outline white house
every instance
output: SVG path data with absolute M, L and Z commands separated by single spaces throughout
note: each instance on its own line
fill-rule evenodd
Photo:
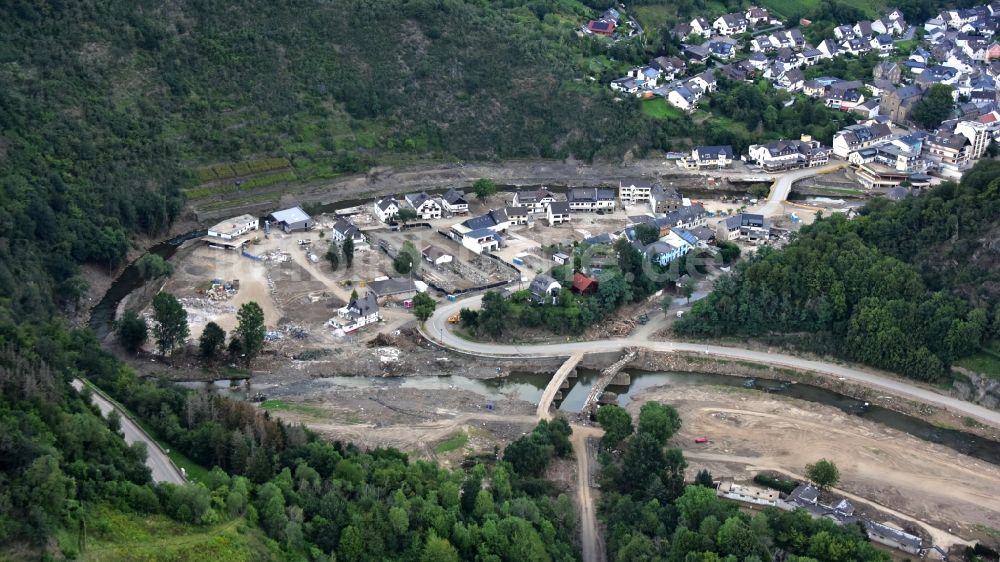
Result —
M 366 242 L 365 236 L 356 225 L 345 219 L 338 219 L 332 227 L 331 236 L 334 241 L 342 242 L 350 237 L 356 246 Z
M 705 38 L 711 37 L 713 29 L 711 24 L 703 17 L 698 17 L 689 22 L 693 33 L 703 36 Z
M 425 192 L 406 194 L 404 198 L 410 208 L 414 210 L 420 219 L 427 220 L 441 218 L 442 207 L 439 203 Z
M 694 111 L 701 96 L 691 90 L 684 85 L 680 86 L 670 91 L 667 96 L 667 103 L 684 111 Z
M 346 333 L 351 333 L 366 325 L 378 322 L 380 320 L 378 303 L 376 295 L 369 291 L 363 296 L 359 296 L 355 298 L 346 306 L 338 310 L 338 316 L 346 321 L 346 323 L 341 323 L 339 327 Z
M 729 36 L 747 32 L 747 21 L 741 13 L 729 13 L 718 18 L 712 23 L 712 28 L 720 34 Z
M 616 199 L 613 190 L 609 189 L 595 188 L 572 188 L 567 195 L 567 202 L 571 211 L 585 211 L 614 210 L 616 206 Z
M 545 213 L 550 203 L 555 202 L 555 197 L 552 193 L 545 189 L 540 189 L 531 191 L 517 191 L 514 196 L 511 206 L 516 207 L 524 207 L 528 208 L 529 212 L 537 214 Z
M 619 198 L 623 205 L 633 205 L 639 202 L 645 202 L 649 200 L 652 192 L 652 185 L 637 185 L 633 183 L 627 185 L 620 181 L 619 190 Z
M 209 229 L 207 233 L 208 237 L 217 238 L 224 240 L 232 240 L 241 236 L 252 230 L 258 230 L 259 221 L 257 217 L 247 214 L 225 220 L 215 225 Z
M 560 292 L 562 287 L 555 279 L 548 275 L 544 274 L 539 274 L 534 278 L 529 286 L 529 290 L 534 300 L 539 303 L 548 302 L 553 302 Z
M 375 201 L 374 208 L 375 215 L 384 223 L 390 223 L 399 212 L 399 205 L 393 196 L 385 196 Z
M 447 211 L 453 214 L 462 214 L 470 212 L 468 202 L 463 192 L 451 188 L 441 198 L 442 207 Z
M 427 261 L 435 265 L 441 265 L 452 262 L 455 257 L 436 245 L 428 245 L 421 250 L 422 257 Z
M 853 151 L 889 142 L 892 137 L 891 130 L 887 124 L 877 123 L 870 126 L 858 125 L 852 125 L 834 134 L 832 150 L 833 154 L 844 159 L 848 158 L 849 154 Z
M 729 167 L 733 161 L 733 151 L 731 146 L 727 145 L 719 146 L 699 146 L 693 149 L 690 157 L 679 160 L 679 166 L 683 168 L 692 169 L 717 168 L 722 168 Z
M 550 226 L 570 221 L 570 209 L 568 201 L 554 201 L 547 206 L 546 215 L 547 221 Z

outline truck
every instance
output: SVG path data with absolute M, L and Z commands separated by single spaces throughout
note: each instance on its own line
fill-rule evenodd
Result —
M 449 317 L 448 319 L 448 323 L 451 324 L 456 324 L 460 321 L 460 317 L 461 318 L 459 313 L 455 313 L 455 314 Z

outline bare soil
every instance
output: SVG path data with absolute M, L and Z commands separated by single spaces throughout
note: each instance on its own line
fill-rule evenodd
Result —
M 824 457 L 837 463 L 841 474 L 840 488 L 965 538 L 977 536 L 976 524 L 1000 528 L 1000 497 L 995 492 L 1000 481 L 1000 467 L 957 453 L 952 450 L 844 413 L 832 407 L 740 389 L 713 387 L 676 387 L 649 389 L 628 406 L 636 415 L 643 401 L 656 400 L 675 405 L 685 423 L 671 443 L 691 453 L 691 457 L 716 454 L 728 458 L 728 462 L 692 460 L 690 470 L 708 467 L 716 477 L 725 476 L 747 479 L 760 469 L 775 468 L 803 474 L 807 464 Z M 708 437 L 709 443 L 700 446 L 693 443 L 695 437 Z

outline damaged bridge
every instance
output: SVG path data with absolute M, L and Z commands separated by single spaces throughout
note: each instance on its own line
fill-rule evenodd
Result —
M 580 413 L 581 419 L 588 419 L 594 414 L 600 398 L 607 387 L 616 379 L 623 368 L 637 357 L 638 353 L 638 349 L 634 348 L 628 348 L 622 358 L 601 372 L 599 377 L 590 391 Z

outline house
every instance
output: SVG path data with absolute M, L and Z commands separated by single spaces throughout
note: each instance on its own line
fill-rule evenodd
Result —
M 846 159 L 851 152 L 864 148 L 888 142 L 892 136 L 889 125 L 878 123 L 870 126 L 862 125 L 852 125 L 834 134 L 832 151 L 834 155 Z
M 551 302 L 553 305 L 562 287 L 554 278 L 546 274 L 539 274 L 531 282 L 528 289 L 531 294 L 533 300 L 537 303 Z
M 487 253 L 495 251 L 499 249 L 502 242 L 502 239 L 496 231 L 488 228 L 480 228 L 482 229 L 467 230 L 459 235 L 459 240 L 462 245 L 477 254 Z
M 765 8 L 751 6 L 745 11 L 744 16 L 749 25 L 754 26 L 760 23 L 768 23 L 770 19 L 769 11 Z
M 703 17 L 697 17 L 690 22 L 691 32 L 702 36 L 705 38 L 709 38 L 712 34 L 712 25 Z
M 431 197 L 425 192 L 405 194 L 404 199 L 407 204 L 417 215 L 421 220 L 427 220 L 441 218 L 441 206 L 435 199 Z
M 658 228 L 661 236 L 665 236 L 669 230 L 677 228 L 688 230 L 704 225 L 707 217 L 707 212 L 702 204 L 694 204 L 696 205 L 685 206 L 670 212 L 662 217 L 645 219 L 640 222 L 650 223 Z
M 705 93 L 710 93 L 716 91 L 717 87 L 717 82 L 713 70 L 707 70 L 690 78 L 688 82 L 695 85 Z
M 680 166 L 689 169 L 708 169 L 724 168 L 730 166 L 733 161 L 733 153 L 731 145 L 722 145 L 718 146 L 699 146 L 693 149 L 690 158 L 684 158 L 679 161 Z
M 712 23 L 712 28 L 720 34 L 728 36 L 740 34 L 747 31 L 747 21 L 741 13 L 729 13 L 718 18 Z
M 640 202 L 645 202 L 649 200 L 654 186 L 645 184 L 638 185 L 631 183 L 627 185 L 620 181 L 618 195 L 623 205 L 633 205 Z
M 813 167 L 825 165 L 829 161 L 830 149 L 807 135 L 803 135 L 800 140 L 782 140 L 760 145 L 750 145 L 749 150 L 749 158 L 767 171 L 785 170 L 795 168 Z
M 580 272 L 575 272 L 573 278 L 571 290 L 578 294 L 591 294 L 597 292 L 598 284 L 597 280 Z
M 436 245 L 428 245 L 421 250 L 422 257 L 427 261 L 435 265 L 441 265 L 452 262 L 455 257 Z
M 720 222 L 717 227 L 716 240 L 742 240 L 755 243 L 767 241 L 770 235 L 770 226 L 767 220 L 760 214 L 741 213 L 731 216 Z
M 529 223 L 529 213 L 527 207 L 517 207 L 507 206 L 504 210 L 508 220 L 511 225 L 524 225 Z
M 894 84 L 899 83 L 902 75 L 901 67 L 895 61 L 880 61 L 873 69 L 873 80 L 885 80 Z
M 841 25 L 834 28 L 833 33 L 835 38 L 840 41 L 845 41 L 850 39 L 855 38 L 856 34 L 854 30 L 851 26 L 847 25 Z
M 554 201 L 547 206 L 546 213 L 547 222 L 551 226 L 570 221 L 570 209 L 568 201 Z
M 671 28 L 670 33 L 672 37 L 678 40 L 683 40 L 690 36 L 694 31 L 691 25 L 687 23 L 680 23 Z
M 511 206 L 516 207 L 526 207 L 530 213 L 540 214 L 545 213 L 549 204 L 555 201 L 555 196 L 545 188 L 537 190 L 529 191 L 520 191 L 515 192 Z
M 801 52 L 804 64 L 807 66 L 811 66 L 816 64 L 824 57 L 824 53 L 818 49 L 814 48 L 809 48 L 811 49 L 806 49 Z
M 379 299 L 391 298 L 401 300 L 411 298 L 419 291 L 416 282 L 410 278 L 387 278 L 377 279 L 368 283 L 369 290 Z
M 366 243 L 365 236 L 358 227 L 348 220 L 341 218 L 335 222 L 331 231 L 331 238 L 335 241 L 341 243 L 347 239 L 351 239 L 356 246 Z
M 453 225 L 451 230 L 460 234 L 468 231 L 482 229 L 488 229 L 495 232 L 504 232 L 510 227 L 510 221 L 506 214 L 504 209 L 495 209 L 481 215 L 467 219 L 456 225 Z
M 850 111 L 859 115 L 861 119 L 871 119 L 879 116 L 880 103 L 878 98 L 869 98 L 862 103 L 850 108 Z
M 863 85 L 861 81 L 854 80 L 850 81 L 844 80 L 840 80 L 829 85 L 826 89 L 824 96 L 824 103 L 829 107 L 843 110 L 847 110 L 863 102 L 865 98 L 862 92 Z
M 714 56 L 722 60 L 729 60 L 736 56 L 736 46 L 730 43 L 722 41 L 709 41 L 706 46 L 711 56 Z
M 344 319 L 348 322 L 339 326 L 345 333 L 351 333 L 366 325 L 376 323 L 380 320 L 377 297 L 372 291 L 368 291 L 362 296 L 358 296 L 352 299 L 346 306 L 339 309 L 337 314 L 340 318 Z
M 564 265 L 570 262 L 571 256 L 564 253 L 555 253 L 552 257 L 553 261 L 558 264 Z
M 930 137 L 926 143 L 927 158 L 936 163 L 940 172 L 944 175 L 952 177 L 957 177 L 961 175 L 963 170 L 969 166 L 970 162 L 971 141 L 964 135 L 951 131 L 938 131 L 938 133 Z
M 872 27 L 872 22 L 867 20 L 862 20 L 858 22 L 853 26 L 854 37 L 863 38 L 868 38 L 872 37 L 874 33 Z
M 388 223 L 393 221 L 399 210 L 399 205 L 393 196 L 385 196 L 375 201 L 374 208 L 375 214 L 381 222 Z
M 777 79 L 776 84 L 779 88 L 789 91 L 794 92 L 802 89 L 805 79 L 803 71 L 797 68 L 793 68 L 786 71 Z
M 677 210 L 683 206 L 683 198 L 679 192 L 672 188 L 665 188 L 657 186 L 652 189 L 649 199 L 651 210 L 654 214 L 659 214 L 666 213 Z
M 698 63 L 703 63 L 707 61 L 711 54 L 707 47 L 700 45 L 691 45 L 685 44 L 683 47 L 683 53 L 691 62 Z
M 631 77 L 623 77 L 611 81 L 610 85 L 611 89 L 628 94 L 636 94 L 640 92 L 641 88 L 640 83 Z
M 869 43 L 872 49 L 876 51 L 881 57 L 886 57 L 893 53 L 895 49 L 895 44 L 891 36 L 887 34 L 880 34 L 871 39 Z
M 884 93 L 880 99 L 879 108 L 879 114 L 883 115 L 895 122 L 901 122 L 908 121 L 908 118 L 913 108 L 923 97 L 923 91 L 918 87 L 914 85 L 908 85 L 903 87 Z
M 606 36 L 610 36 L 614 34 L 616 27 L 615 22 L 603 19 L 598 20 L 592 20 L 587 23 L 587 29 L 594 34 Z
M 567 195 L 567 201 L 571 211 L 586 211 L 613 210 L 616 206 L 616 200 L 614 192 L 610 189 L 594 188 L 572 188 Z
M 633 241 L 633 245 L 635 246 L 653 261 L 661 266 L 665 266 L 685 255 L 692 249 L 693 245 L 672 229 L 669 229 L 666 234 L 659 239 L 646 246 L 642 246 L 637 239 Z
M 451 188 L 441 198 L 442 207 L 447 211 L 453 214 L 464 214 L 469 212 L 469 204 L 463 192 Z
M 288 209 L 272 213 L 269 217 L 272 222 L 286 233 L 309 230 L 315 224 L 310 216 L 303 211 L 300 207 L 296 206 Z
M 758 52 L 751 55 L 747 61 L 753 68 L 759 71 L 764 69 L 768 66 L 770 62 L 767 56 L 762 53 Z
M 682 85 L 670 91 L 667 96 L 667 102 L 673 106 L 685 111 L 693 111 L 697 108 L 697 104 L 700 99 L 700 95 L 692 91 L 686 85 Z
M 232 241 L 252 230 L 257 230 L 259 226 L 259 218 L 249 214 L 245 214 L 221 222 L 208 229 L 207 234 L 207 238 L 215 238 L 226 241 Z
M 683 72 L 686 67 L 684 61 L 677 57 L 672 57 L 660 56 L 652 60 L 649 66 L 659 69 L 661 75 L 664 80 L 672 80 L 676 74 Z
M 839 45 L 836 41 L 829 39 L 825 39 L 815 48 L 822 54 L 822 58 L 831 59 L 839 55 L 840 50 Z
M 929 88 L 932 84 L 939 83 L 948 85 L 952 85 L 956 83 L 960 74 L 958 70 L 949 66 L 939 65 L 934 65 L 926 68 L 916 77 L 915 82 L 923 88 Z
M 715 493 L 720 497 L 751 504 L 773 507 L 779 506 L 780 494 L 778 491 L 768 488 L 737 484 L 730 480 L 724 480 L 719 483 Z

